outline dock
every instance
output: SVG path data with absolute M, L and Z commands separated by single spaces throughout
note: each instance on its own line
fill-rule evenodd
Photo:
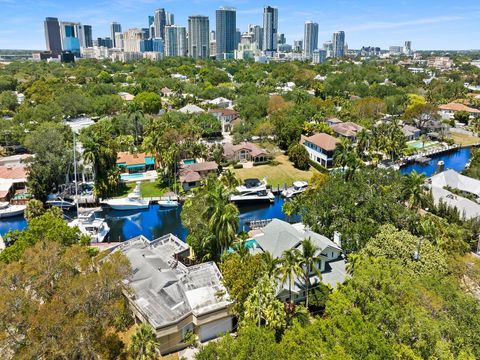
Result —
M 424 164 L 428 164 L 431 160 L 432 159 L 427 157 L 421 156 L 414 159 L 416 160 L 413 160 L 417 163 Z
M 269 224 L 273 219 L 263 219 L 259 220 L 254 220 L 246 221 L 247 224 L 252 230 L 262 228 Z

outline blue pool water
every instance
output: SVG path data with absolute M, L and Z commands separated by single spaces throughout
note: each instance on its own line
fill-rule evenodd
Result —
M 452 169 L 460 172 L 464 170 L 466 165 L 470 159 L 470 148 L 463 148 L 447 153 L 441 154 L 437 156 L 432 156 L 430 162 L 424 165 L 415 163 L 413 163 L 401 168 L 400 171 L 403 174 L 408 174 L 414 170 L 419 173 L 422 173 L 427 176 L 432 176 L 435 172 L 438 161 L 443 160 L 445 164 L 445 169 Z
M 189 165 L 194 164 L 198 162 L 194 159 L 186 159 L 182 161 L 184 163 L 182 164 Z
M 143 173 L 136 173 L 128 174 L 124 173 L 120 175 L 122 181 L 123 180 L 141 179 L 145 176 L 144 175 Z
M 162 208 L 158 205 L 152 205 L 147 209 L 140 211 L 118 211 L 110 209 L 105 209 L 96 215 L 105 219 L 110 227 L 110 237 L 111 241 L 123 241 L 139 235 L 143 235 L 149 239 L 154 239 L 171 232 L 184 241 L 188 233 L 181 223 L 181 207 L 174 209 L 166 209 Z M 240 230 L 249 230 L 247 223 L 252 220 L 268 219 L 277 218 L 285 220 L 298 220 L 296 219 L 288 219 L 282 210 L 284 199 L 277 196 L 273 204 L 268 203 L 243 206 L 239 206 L 240 214 Z M 0 220 L 0 234 L 3 235 L 10 230 L 21 230 L 25 228 L 27 224 L 23 217 Z

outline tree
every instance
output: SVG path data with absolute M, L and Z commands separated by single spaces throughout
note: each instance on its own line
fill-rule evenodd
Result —
M 427 103 L 425 104 L 417 104 L 407 109 L 404 114 L 405 121 L 410 121 L 414 123 L 416 127 L 420 129 L 424 129 L 427 124 L 432 121 L 439 119 L 438 109 L 432 104 Z
M 318 265 L 321 261 L 321 258 L 316 254 L 319 252 L 319 248 L 313 242 L 310 237 L 301 242 L 302 248 L 300 255 L 301 260 L 300 265 L 304 272 L 304 279 L 306 290 L 306 299 L 305 306 L 308 310 L 309 301 L 310 281 L 310 277 L 312 273 L 319 277 L 321 282 L 321 273 Z
M 35 198 L 42 200 L 46 200 L 47 196 L 64 181 L 64 177 L 73 166 L 73 149 L 71 145 L 71 132 L 63 125 L 51 123 L 44 123 L 39 126 L 37 130 L 28 135 L 25 141 L 27 147 L 35 156 L 29 158 L 27 163 L 28 175 L 27 180 L 29 188 Z
M 135 96 L 133 102 L 137 104 L 137 105 L 144 113 L 151 114 L 157 114 L 161 108 L 162 104 L 160 95 L 156 93 L 150 92 L 141 92 Z
M 424 193 L 423 188 L 425 181 L 426 177 L 422 174 L 415 171 L 412 172 L 404 176 L 403 186 L 402 193 L 405 199 L 408 203 L 410 208 L 416 208 L 421 205 L 424 198 Z
M 87 247 L 76 245 L 65 247 L 59 241 L 46 240 L 39 241 L 25 252 L 20 261 L 0 265 L 2 276 L 0 283 L 0 345 L 5 354 L 9 357 L 28 359 L 38 358 L 51 359 L 91 359 L 98 358 L 106 352 L 105 344 L 112 341 L 112 332 L 125 330 L 121 327 L 115 328 L 116 318 L 129 315 L 122 292 L 124 279 L 130 275 L 130 267 L 127 259 L 118 252 L 105 259 L 95 258 Z M 121 341 L 114 333 L 115 342 Z
M 131 357 L 136 360 L 154 360 L 158 358 L 157 349 L 160 345 L 157 340 L 156 334 L 154 329 L 148 324 L 142 323 L 138 327 L 133 335 L 132 334 L 129 350 Z
M 299 144 L 292 144 L 288 150 L 289 160 L 293 163 L 295 167 L 301 170 L 308 170 L 310 166 L 309 161 L 309 156 L 307 151 L 303 145 Z
M 456 113 L 455 111 L 454 117 L 455 121 L 457 121 L 463 124 L 468 124 L 470 117 L 469 113 L 465 111 L 457 111 Z
M 43 204 L 40 200 L 35 199 L 31 199 L 27 204 L 24 215 L 26 220 L 29 221 L 42 215 L 46 212 L 45 211 Z
M 289 303 L 292 303 L 292 292 L 291 288 L 295 281 L 295 278 L 302 275 L 303 271 L 301 267 L 301 260 L 299 251 L 296 249 L 288 249 L 290 250 L 285 250 L 283 254 L 282 253 L 280 272 L 281 276 L 280 277 L 281 283 L 284 284 L 288 281 L 289 289 Z
M 130 118 L 134 121 L 135 129 L 135 141 L 134 143 L 136 147 L 139 144 L 138 139 L 139 135 L 143 134 L 143 128 L 144 114 L 141 105 L 137 102 L 133 102 L 129 104 L 128 109 L 128 113 Z M 140 128 L 138 127 L 141 126 Z

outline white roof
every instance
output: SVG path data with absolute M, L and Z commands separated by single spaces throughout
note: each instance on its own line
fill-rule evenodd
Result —
M 435 204 L 439 205 L 440 201 L 451 207 L 458 208 L 456 209 L 460 212 L 460 216 L 469 219 L 478 218 L 480 215 L 480 204 L 460 196 L 454 194 L 440 187 L 432 187 L 432 194 Z
M 431 181 L 432 187 L 438 187 L 443 188 L 446 186 L 470 193 L 480 196 L 480 181 L 460 174 L 454 170 L 447 170 L 431 177 Z
M 204 110 L 196 105 L 192 104 L 189 104 L 178 110 L 179 112 L 187 114 L 196 113 L 201 113 L 205 112 Z

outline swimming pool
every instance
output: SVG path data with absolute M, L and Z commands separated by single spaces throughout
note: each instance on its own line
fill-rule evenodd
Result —
M 427 141 L 423 143 L 422 141 L 416 140 L 417 141 L 412 141 L 407 143 L 407 144 L 409 147 L 417 149 L 428 148 L 438 145 L 439 143 L 435 141 Z
M 124 173 L 120 175 L 122 181 L 123 180 L 127 180 L 142 179 L 144 177 L 144 173 L 134 173 L 130 174 Z
M 244 246 L 248 249 L 254 249 L 258 247 L 258 244 L 255 239 L 251 239 L 243 242 Z M 234 247 L 230 247 L 227 252 L 230 253 L 234 252 L 235 251 L 235 247 L 241 245 L 240 244 L 239 242 L 238 244 L 234 245 Z
M 189 165 L 197 163 L 196 159 L 184 159 L 186 160 L 182 160 L 183 164 L 188 165 Z

